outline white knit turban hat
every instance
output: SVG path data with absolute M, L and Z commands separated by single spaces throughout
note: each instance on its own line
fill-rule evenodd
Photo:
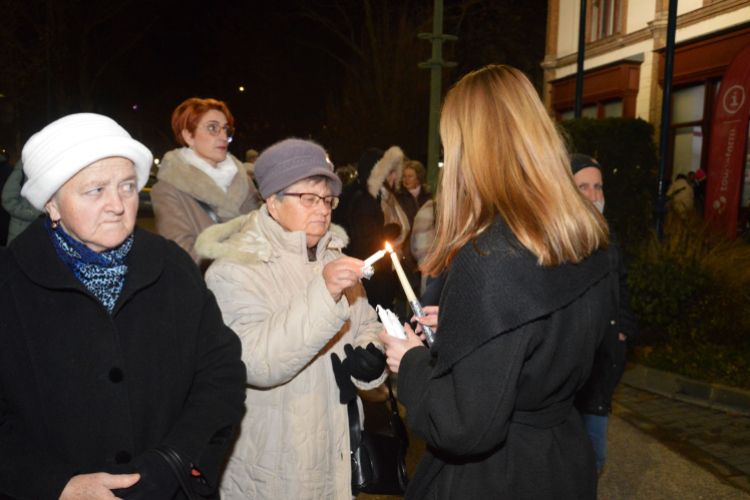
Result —
M 81 113 L 66 116 L 53 122 L 31 137 L 25 145 L 22 153 L 23 169 L 28 179 L 21 191 L 21 195 L 40 211 L 44 211 L 44 206 L 60 187 L 84 168 L 99 160 L 110 157 L 125 157 L 134 163 L 137 180 L 138 192 L 145 186 L 153 160 L 151 152 L 141 143 L 131 138 L 127 131 L 109 117 L 91 113 Z

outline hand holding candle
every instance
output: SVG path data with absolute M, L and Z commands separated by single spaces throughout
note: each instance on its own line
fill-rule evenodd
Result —
M 379 260 L 386 254 L 386 250 L 381 250 L 366 259 L 362 268 L 363 278 L 370 279 L 374 273 L 372 265 Z

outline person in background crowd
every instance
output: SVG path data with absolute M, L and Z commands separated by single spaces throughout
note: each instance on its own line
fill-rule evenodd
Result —
M 174 241 L 189 253 L 195 262 L 205 268 L 193 247 L 200 232 L 213 224 L 227 221 L 256 209 L 261 202 L 254 184 L 249 180 L 244 167 L 235 157 L 228 153 L 228 145 L 234 132 L 234 119 L 225 103 L 211 99 L 191 98 L 179 105 L 172 114 L 172 127 L 175 138 L 182 147 L 166 153 L 159 166 L 156 184 L 150 189 L 157 231 L 163 236 Z
M 410 226 L 410 230 L 405 242 L 402 246 L 404 258 L 409 270 L 408 276 L 413 289 L 423 289 L 423 282 L 421 274 L 418 269 L 419 261 L 412 248 L 412 236 L 414 232 L 415 218 L 422 206 L 432 199 L 427 181 L 427 172 L 419 161 L 410 160 L 405 162 L 398 201 L 405 213 Z M 423 219 L 421 231 L 425 231 Z
M 331 212 L 337 206 L 341 185 L 323 148 L 309 140 L 285 139 L 262 152 L 255 166 L 261 194 L 267 202 L 260 209 L 227 223 L 208 228 L 199 238 L 195 248 L 204 258 L 215 259 L 205 275 L 209 287 L 216 295 L 225 321 L 243 340 L 243 358 L 248 369 L 247 411 L 222 484 L 223 500 L 246 499 L 351 500 L 350 444 L 347 404 L 357 397 L 357 389 L 368 390 L 379 386 L 385 379 L 385 357 L 377 337 L 381 327 L 361 285 L 363 261 L 343 255 L 347 234 L 331 223 Z
M 10 221 L 7 233 L 7 245 L 20 234 L 36 219 L 43 213 L 32 206 L 21 194 L 21 190 L 27 178 L 23 171 L 23 161 L 18 161 L 15 167 L 5 183 L 2 192 L 2 206 L 10 215 Z
M 357 178 L 342 192 L 340 206 L 333 214 L 333 222 L 343 227 L 349 236 L 350 241 L 347 251 L 350 256 L 363 260 L 384 248 L 386 242 L 394 243 L 402 241 L 408 233 L 408 228 L 404 232 L 404 226 L 397 222 L 404 211 L 392 210 L 398 216 L 386 218 L 384 207 L 392 207 L 387 202 L 395 198 L 385 184 L 394 185 L 400 172 L 404 154 L 399 147 L 393 146 L 386 152 L 376 148 L 367 149 L 359 161 Z M 380 305 L 385 308 L 392 309 L 398 284 L 396 273 L 391 268 L 392 264 L 386 258 L 374 264 L 376 270 L 372 278 L 363 282 L 370 303 L 373 307 Z M 404 224 L 409 223 L 403 215 Z
M 627 273 L 615 234 L 610 233 L 610 247 L 618 277 L 617 285 L 612 288 L 611 292 L 618 306 L 613 312 L 612 318 L 606 329 L 604 337 L 597 351 L 596 360 L 590 377 L 575 399 L 575 406 L 579 411 L 592 442 L 596 456 L 597 467 L 600 472 L 606 459 L 608 417 L 611 412 L 613 394 L 622 377 L 626 361 L 626 346 L 633 346 L 637 341 L 640 333 L 631 306 L 630 295 L 627 283 Z M 604 195 L 601 165 L 594 159 L 583 154 L 574 154 L 571 158 L 571 167 L 574 180 L 579 189 L 602 215 L 604 207 Z
M 255 180 L 254 165 L 259 155 L 257 151 L 253 149 L 249 149 L 246 153 L 246 160 L 243 164 L 248 176 L 253 183 L 257 189 L 257 184 Z
M 399 147 L 391 147 L 373 167 L 367 182 L 369 193 L 380 201 L 384 216 L 384 224 L 397 224 L 400 228 L 399 236 L 390 243 L 395 250 L 399 250 L 403 253 L 404 247 L 408 245 L 407 241 L 410 230 L 410 224 L 406 215 L 397 198 L 396 190 L 399 185 L 403 170 L 403 154 Z
M 414 262 L 415 267 L 421 266 L 425 259 L 435 239 L 435 230 L 436 208 L 434 200 L 428 200 L 418 211 L 413 221 L 410 240 L 410 254 Z M 420 295 L 425 293 L 427 276 L 420 273 Z
M 428 350 L 407 325 L 407 341 L 380 333 L 391 370 L 398 373 L 398 399 L 405 406 L 409 428 L 428 445 L 407 490 L 405 499 L 511 498 L 515 500 L 592 500 L 596 498 L 596 464 L 591 442 L 572 400 L 592 370 L 596 350 L 615 307 L 610 292 L 616 277 L 610 265 L 609 236 L 606 221 L 575 188 L 565 146 L 531 83 L 522 72 L 506 66 L 489 66 L 465 76 L 446 94 L 441 115 L 440 129 L 445 155 L 439 205 L 436 244 L 423 267 L 431 275 L 449 269 L 438 312 L 439 330 L 432 348 Z
M 220 472 L 243 411 L 245 374 L 239 338 L 223 323 L 220 310 L 189 255 L 172 242 L 135 226 L 139 190 L 145 185 L 153 159 L 149 150 L 108 117 L 88 113 L 65 116 L 32 136 L 23 149 L 24 173 L 29 177 L 21 193 L 38 211 L 47 210 L 47 220 L 37 220 L 0 252 L 0 452 L 0 492 L 17 500 L 100 500 L 118 497 L 133 500 L 185 500 L 176 474 L 155 448 L 172 450 L 179 462 L 175 464 L 198 495 L 214 499 Z
M 402 188 L 398 196 L 398 200 L 407 216 L 409 223 L 413 226 L 415 216 L 421 207 L 426 203 L 431 200 L 431 195 L 427 181 L 427 174 L 423 165 L 417 161 L 411 160 L 404 163 L 403 174 L 401 181 Z
M 346 166 L 336 168 L 336 173 L 342 183 L 342 189 L 345 188 L 355 180 L 357 176 L 357 170 L 356 166 L 352 165 L 344 165 Z
M 691 184 L 694 192 L 694 203 L 696 212 L 701 216 L 704 214 L 705 208 L 706 178 L 706 174 L 702 169 L 698 169 L 693 175 L 693 180 Z
M 685 174 L 678 174 L 670 186 L 666 194 L 668 202 L 668 207 L 677 214 L 685 214 L 694 211 L 694 193 L 693 189 L 689 183 Z

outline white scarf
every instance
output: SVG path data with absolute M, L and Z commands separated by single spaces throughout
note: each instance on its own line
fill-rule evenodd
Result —
M 419 184 L 416 188 L 408 190 L 413 197 L 416 198 L 418 197 L 421 191 L 421 187 Z
M 217 168 L 213 168 L 210 164 L 200 157 L 190 148 L 184 147 L 180 149 L 180 157 L 188 164 L 196 168 L 208 176 L 226 193 L 233 180 L 238 173 L 238 169 L 231 156 L 228 154 L 226 159 L 217 165 Z

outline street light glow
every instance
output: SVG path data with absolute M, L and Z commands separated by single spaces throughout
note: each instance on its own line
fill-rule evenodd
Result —
M 243 92 L 244 91 L 244 87 L 240 86 L 239 89 L 239 91 Z
M 156 159 L 155 157 L 154 162 L 157 166 L 160 162 L 161 161 L 157 158 Z

